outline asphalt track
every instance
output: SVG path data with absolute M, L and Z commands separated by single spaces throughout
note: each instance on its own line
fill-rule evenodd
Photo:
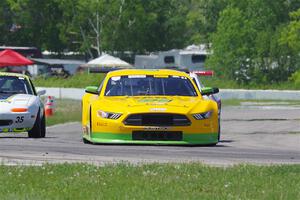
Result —
M 174 162 L 178 163 L 187 162 L 199 162 L 216 165 L 229 165 L 242 163 L 263 164 L 300 164 L 300 106 L 275 105 L 263 105 L 248 105 L 236 107 L 224 107 L 222 111 L 222 132 L 220 144 L 212 147 L 204 146 L 153 146 L 131 145 L 97 145 L 83 144 L 81 138 L 81 130 L 80 123 L 72 123 L 54 126 L 47 128 L 47 137 L 42 139 L 28 139 L 26 134 L 2 134 L 0 137 L 0 163 L 8 165 L 14 165 L 18 164 L 27 165 L 39 165 L 45 163 L 75 163 L 82 162 L 100 165 L 108 163 L 128 162 L 133 164 L 158 162 L 161 163 Z

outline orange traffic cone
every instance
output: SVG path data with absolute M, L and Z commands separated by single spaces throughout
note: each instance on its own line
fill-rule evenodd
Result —
M 45 107 L 45 113 L 46 117 L 52 116 L 54 113 L 54 97 L 52 96 L 48 96 L 46 100 Z

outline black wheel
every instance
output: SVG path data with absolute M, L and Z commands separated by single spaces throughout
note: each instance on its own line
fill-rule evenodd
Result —
M 90 141 L 86 140 L 88 139 L 82 138 L 84 144 L 90 144 Z
M 220 117 L 219 115 L 218 122 L 218 143 L 220 140 L 220 133 L 221 129 L 220 124 Z
M 91 132 L 92 127 L 91 118 L 91 108 L 90 106 L 89 119 L 89 131 L 88 129 L 89 133 L 88 134 L 92 133 Z M 91 142 L 83 137 L 82 139 L 84 144 L 91 144 Z
M 46 125 L 45 112 L 44 114 L 41 121 L 41 136 L 43 139 L 46 135 Z
M 37 117 L 33 127 L 29 132 L 28 130 L 28 137 L 31 138 L 40 138 L 42 137 L 42 133 L 41 129 L 42 125 L 42 121 L 40 117 L 40 111 L 38 111 Z

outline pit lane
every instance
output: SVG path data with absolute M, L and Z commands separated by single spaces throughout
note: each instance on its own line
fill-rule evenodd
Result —
M 77 163 L 85 162 L 99 165 L 109 163 L 128 162 L 134 164 L 160 162 L 158 163 L 175 162 L 202 162 L 207 164 L 220 165 L 227 165 L 243 163 L 264 164 L 300 164 L 300 107 L 283 105 L 277 106 L 246 105 L 246 106 L 232 106 L 222 108 L 222 119 L 221 123 L 222 129 L 221 141 L 216 147 L 198 146 L 191 147 L 181 146 L 153 146 L 131 145 L 95 145 L 83 144 L 81 140 L 81 128 L 80 123 L 72 123 L 54 126 L 47 128 L 47 137 L 42 139 L 30 139 L 24 134 L 1 134 L 0 139 L 0 161 L 4 164 L 10 165 L 21 164 L 30 164 L 37 165 L 45 163 Z

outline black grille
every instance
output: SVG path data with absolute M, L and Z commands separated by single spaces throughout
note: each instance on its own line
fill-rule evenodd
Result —
M 152 113 L 149 113 L 145 114 L 133 114 L 127 117 L 125 121 L 124 122 L 125 125 L 140 126 L 189 126 L 191 123 L 189 119 L 184 115 L 176 114 L 160 114 Z
M 132 134 L 132 139 L 135 140 L 159 141 L 182 141 L 182 132 L 180 131 L 133 131 Z
M 8 126 L 12 124 L 14 122 L 11 120 L 0 120 L 0 126 Z

